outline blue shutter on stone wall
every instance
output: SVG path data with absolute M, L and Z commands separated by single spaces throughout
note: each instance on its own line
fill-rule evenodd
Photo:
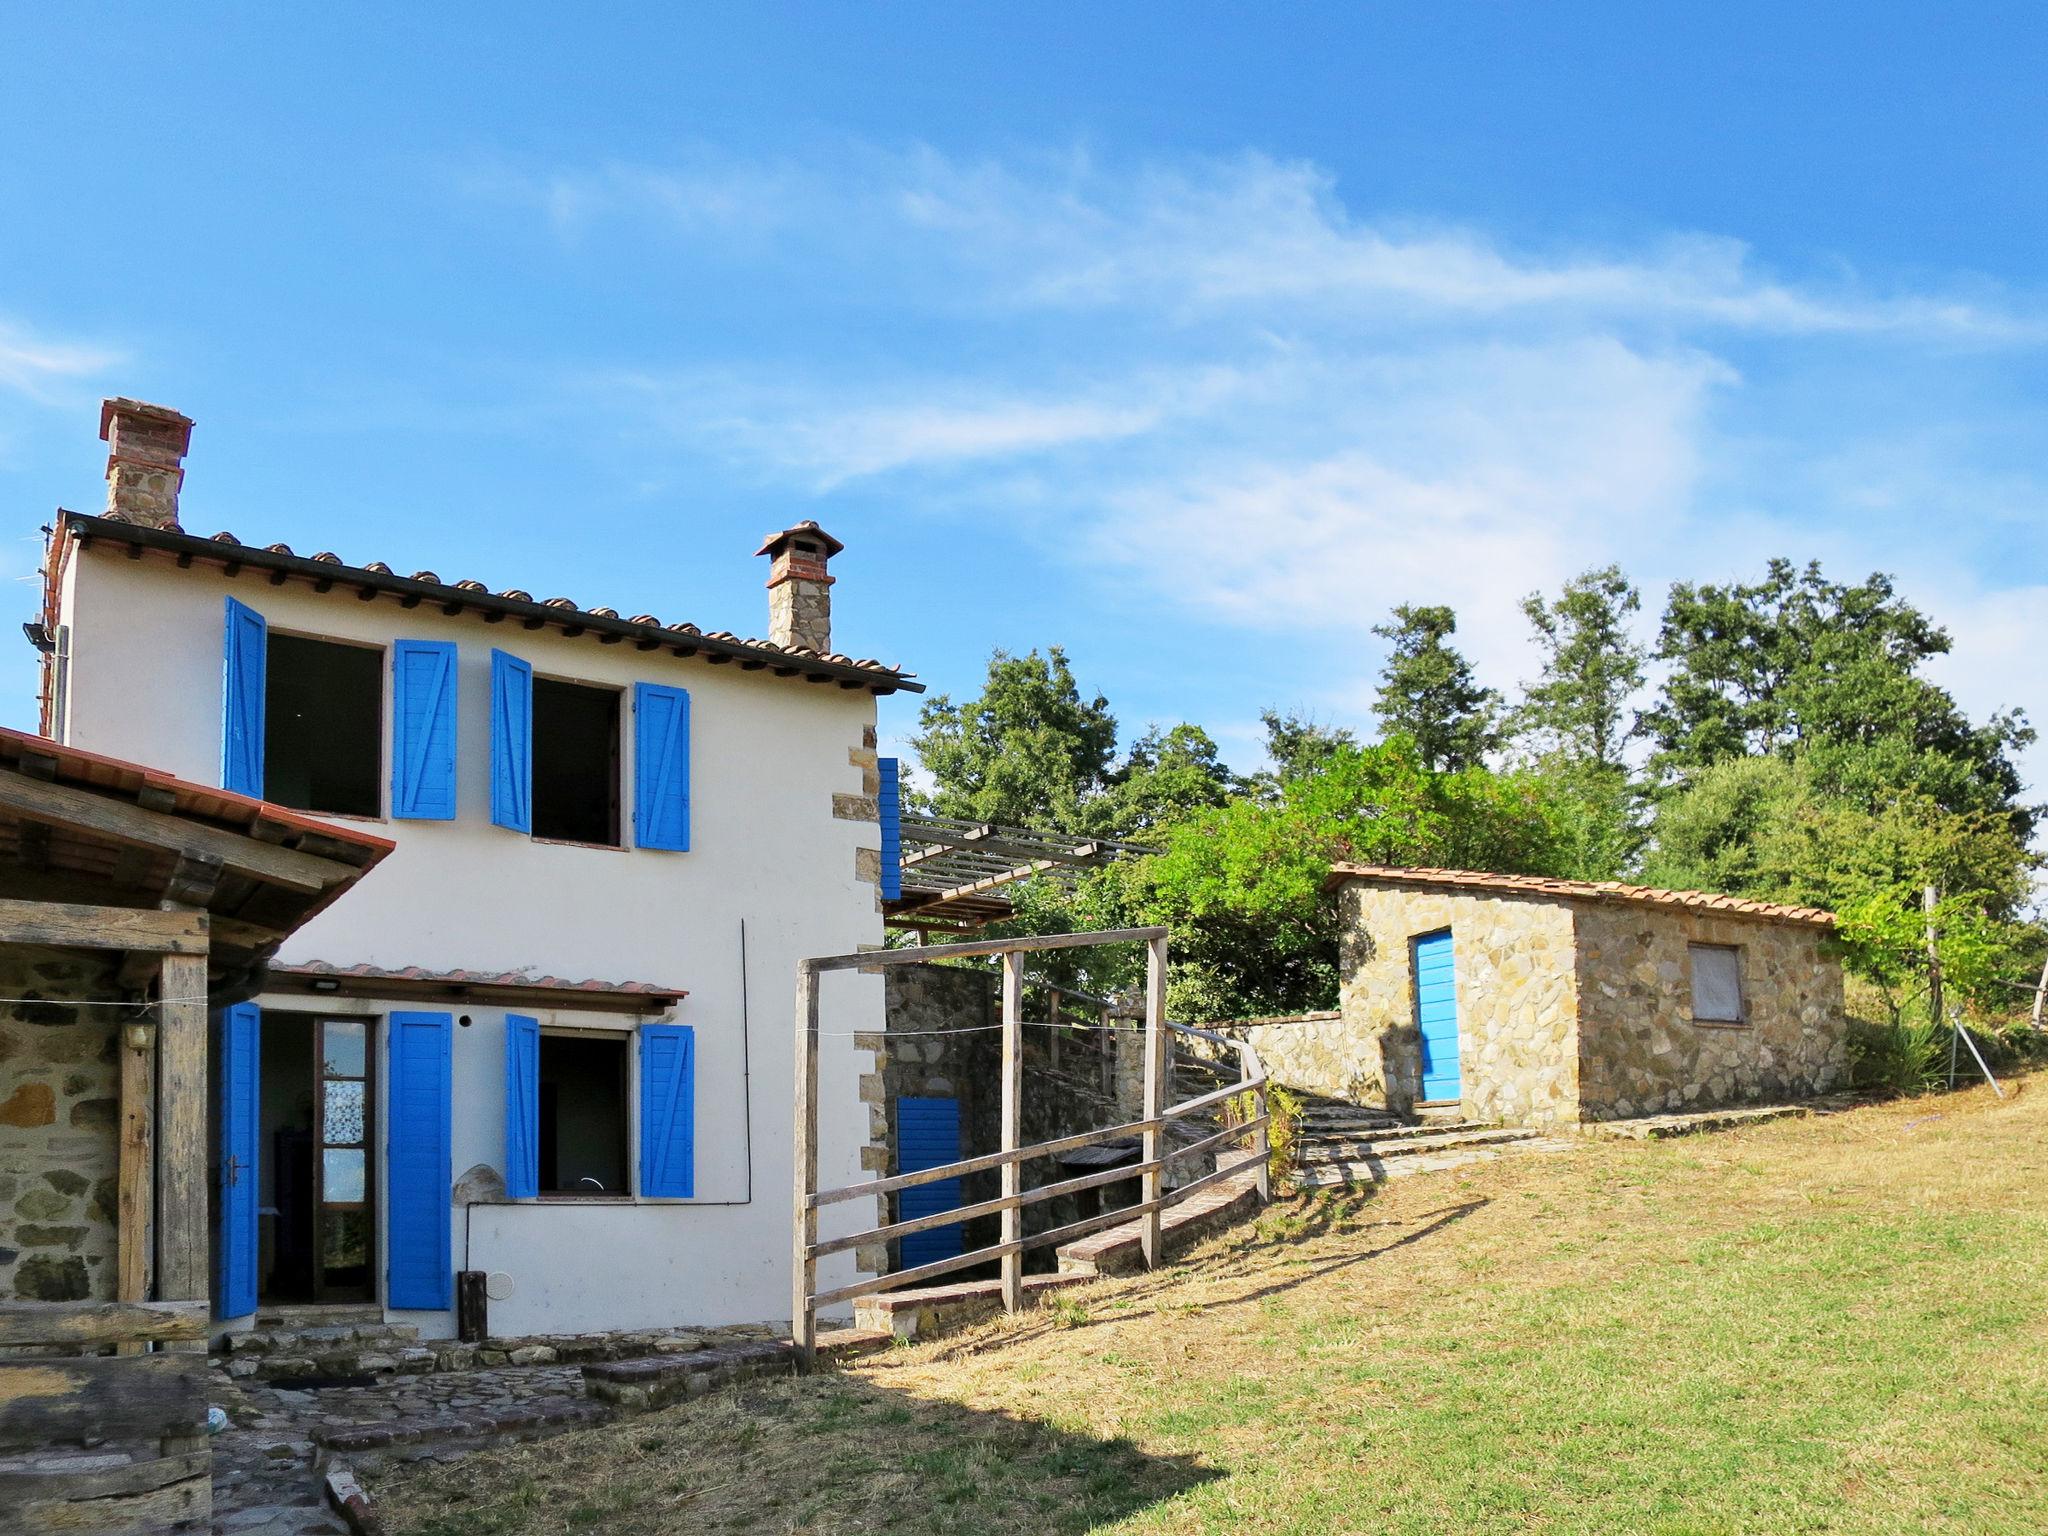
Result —
M 457 651 L 454 643 L 399 640 L 393 646 L 393 816 L 410 819 L 454 819 L 456 812 L 456 681 Z
M 901 894 L 901 804 L 899 759 L 882 757 L 878 762 L 879 776 L 878 806 L 880 819 L 881 850 L 880 896 L 885 900 L 898 900 Z
M 223 691 L 222 788 L 260 799 L 264 792 L 264 762 L 267 625 L 262 615 L 231 597 L 226 598 Z
M 694 1027 L 677 1025 L 643 1025 L 640 1030 L 641 1144 L 640 1196 L 687 1198 L 694 1197 Z
M 690 848 L 690 700 L 686 690 L 641 682 L 635 688 L 635 842 L 642 848 L 686 851 Z
M 539 1024 L 534 1016 L 506 1015 L 506 1164 L 504 1173 L 507 1196 L 518 1198 L 536 1197 L 539 1192 L 539 1133 L 538 1078 Z
M 243 1317 L 256 1311 L 259 1196 L 260 1060 L 260 1011 L 254 1003 L 242 1003 L 219 1013 L 220 1147 L 218 1178 L 220 1197 L 217 1314 L 224 1319 Z
M 492 820 L 497 825 L 530 835 L 532 824 L 532 665 L 496 649 L 492 650 L 491 744 L 492 750 Z
M 393 1012 L 389 1024 L 389 1129 L 387 1135 L 387 1305 L 400 1309 L 445 1310 L 452 1305 L 451 1195 L 452 1191 L 452 1016 L 444 1012 Z

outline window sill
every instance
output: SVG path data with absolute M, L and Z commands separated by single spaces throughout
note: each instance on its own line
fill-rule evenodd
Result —
M 636 1197 L 625 1193 L 608 1191 L 584 1193 L 564 1191 L 560 1192 L 545 1192 L 533 1198 L 531 1203 L 572 1205 L 601 1204 L 627 1205 L 636 1203 Z
M 1752 1027 L 1749 1020 L 1717 1020 L 1703 1019 L 1695 1017 L 1692 1021 L 1697 1028 L 1728 1030 L 1745 1030 Z
M 393 818 L 379 814 L 349 813 L 308 809 L 300 807 L 285 807 L 301 815 L 317 817 L 327 820 L 375 825 L 388 825 Z
M 623 843 L 602 843 L 565 839 L 546 838 L 537 836 L 530 836 L 530 842 L 541 845 L 588 849 L 602 851 L 630 851 Z

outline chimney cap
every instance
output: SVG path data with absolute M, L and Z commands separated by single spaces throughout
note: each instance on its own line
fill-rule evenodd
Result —
M 189 430 L 194 424 L 193 419 L 169 407 L 125 397 L 103 398 L 99 434 L 101 440 L 108 440 L 115 417 L 135 418 L 152 424 L 179 427 Z
M 844 549 L 843 543 L 824 531 L 815 520 L 805 520 L 768 536 L 756 552 L 756 556 L 780 554 L 787 544 L 801 537 L 814 538 L 823 545 L 825 559 L 837 554 Z

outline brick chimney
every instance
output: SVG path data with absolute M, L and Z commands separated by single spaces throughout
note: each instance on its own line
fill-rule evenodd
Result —
M 815 521 L 805 521 L 769 536 L 755 553 L 772 557 L 771 573 L 767 583 L 770 596 L 769 639 L 778 646 L 803 648 L 823 654 L 831 653 L 831 619 L 830 588 L 835 579 L 827 571 L 829 559 L 843 550 L 841 542 L 824 532 Z
M 120 514 L 132 523 L 162 529 L 179 530 L 178 504 L 183 475 L 182 462 L 188 448 L 193 420 L 170 408 L 126 398 L 104 399 L 99 436 L 110 444 L 106 473 L 108 485 L 107 512 Z

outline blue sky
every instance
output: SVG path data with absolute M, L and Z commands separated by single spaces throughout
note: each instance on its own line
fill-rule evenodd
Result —
M 992 649 L 1062 643 L 1127 725 L 1196 719 L 1249 768 L 1262 705 L 1300 708 L 1369 732 L 1377 623 L 1397 601 L 1450 601 L 1486 680 L 1508 689 L 1531 671 L 1518 597 L 1614 558 L 1644 585 L 1652 615 L 1671 579 L 1740 579 L 1780 552 L 1850 577 L 1885 568 L 1957 637 L 1941 674 L 1972 709 L 2048 709 L 2041 659 L 2048 599 L 2047 9 L 2037 6 L 1713 5 L 797 5 L 386 7 L 48 7 L 11 21 L 0 76 L 0 561 L 29 617 L 39 526 L 54 507 L 101 505 L 97 398 L 124 392 L 194 415 L 185 525 L 744 632 L 766 622 L 755 544 L 768 529 L 813 516 L 839 536 L 838 643 L 968 691 Z M 0 650 L 0 721 L 33 720 L 32 653 Z M 884 730 L 908 731 L 915 706 L 893 700 Z

